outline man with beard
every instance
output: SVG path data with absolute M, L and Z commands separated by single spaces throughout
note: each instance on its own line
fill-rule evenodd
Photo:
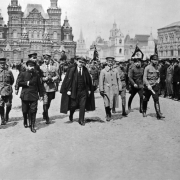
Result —
M 12 91 L 12 86 L 14 82 L 14 77 L 12 73 L 6 66 L 6 58 L 1 58 L 0 61 L 0 109 L 1 121 L 1 125 L 5 125 L 8 122 L 9 118 L 9 114 L 11 110 L 12 106 L 12 101 L 13 95 L 12 96 L 13 89 Z M 4 107 L 6 103 L 6 114 Z M 5 113 L 5 117 L 4 115 Z
M 140 108 L 139 110 L 141 114 L 143 110 L 142 111 L 143 101 L 143 74 L 144 70 L 141 66 L 141 60 L 140 58 L 136 58 L 135 60 L 134 58 L 134 67 L 130 70 L 129 75 L 129 80 L 131 84 L 131 90 L 130 94 L 131 94 L 129 98 L 128 105 L 128 109 L 131 110 L 131 104 L 134 97 L 138 92 L 140 99 Z
M 43 89 L 41 81 L 39 76 L 35 70 L 36 63 L 34 61 L 30 60 L 28 60 L 26 64 L 27 65 L 27 69 L 26 71 L 21 73 L 19 77 L 19 82 L 18 80 L 19 87 L 22 87 L 22 89 L 20 97 L 22 101 L 22 109 L 24 121 L 24 127 L 26 128 L 28 127 L 27 122 L 27 116 L 29 116 L 29 124 L 32 132 L 35 133 L 36 133 L 35 125 L 37 109 L 39 97 L 40 95 L 40 100 L 42 100 L 43 93 Z
M 42 72 L 42 80 L 44 89 L 43 98 L 43 119 L 47 120 L 46 121 L 46 124 L 50 124 L 50 120 L 49 118 L 48 111 L 50 107 L 51 102 L 54 98 L 55 100 L 55 93 L 57 90 L 56 81 L 58 81 L 59 75 L 58 76 L 58 71 L 57 67 L 51 64 L 50 65 L 51 55 L 47 53 L 48 54 L 43 55 L 44 59 L 44 63 L 40 68 Z
M 86 67 L 84 65 L 83 67 L 84 61 L 85 61 L 83 57 L 78 57 L 77 60 L 77 65 L 72 66 L 74 67 L 69 68 L 62 84 L 60 92 L 62 93 L 60 111 L 60 113 L 64 113 L 67 114 L 68 110 L 70 110 L 70 114 L 69 118 L 70 122 L 73 122 L 73 116 L 76 109 L 79 109 L 79 124 L 83 126 L 85 126 L 85 110 L 90 111 L 94 111 L 95 109 L 94 90 L 93 91 L 92 81 L 89 73 Z
M 111 120 L 111 109 L 113 108 L 113 104 L 115 100 L 116 97 L 121 94 L 122 90 L 122 85 L 120 79 L 118 70 L 115 68 L 113 68 L 114 58 L 115 57 L 106 57 L 107 65 L 103 70 L 101 70 L 99 82 L 100 95 L 103 97 L 104 101 L 106 116 L 106 120 L 109 121 Z
M 157 117 L 157 119 L 161 119 L 164 118 L 160 110 L 159 97 L 159 72 L 157 68 L 158 60 L 158 56 L 156 55 L 151 55 L 150 58 L 151 63 L 145 68 L 144 73 L 143 79 L 144 85 L 144 91 L 143 108 L 143 117 L 146 117 L 147 105 L 149 100 L 151 96 L 152 95 L 154 102 L 154 106 L 156 111 Z

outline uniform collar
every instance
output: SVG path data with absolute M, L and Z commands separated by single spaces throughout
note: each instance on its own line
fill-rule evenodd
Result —
M 113 66 L 111 68 L 108 66 L 106 66 L 105 69 L 107 72 L 111 71 L 109 70 L 114 71 Z

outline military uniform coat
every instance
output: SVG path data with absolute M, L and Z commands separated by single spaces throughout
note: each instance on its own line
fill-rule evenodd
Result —
M 111 109 L 113 106 L 113 105 L 115 97 L 119 96 L 119 91 L 122 91 L 122 85 L 120 79 L 118 70 L 116 68 L 112 68 L 112 69 L 108 66 L 107 66 L 101 71 L 99 81 L 99 86 L 100 92 L 103 91 L 105 95 L 104 98 L 104 103 L 105 107 L 108 107 L 108 105 Z
M 58 72 L 58 70 L 56 66 L 52 65 L 49 64 L 48 67 L 45 63 L 41 66 L 40 66 L 42 77 L 42 79 L 44 87 L 45 92 L 55 92 L 57 90 L 56 81 L 58 81 L 59 77 Z M 49 80 L 45 80 L 46 77 L 49 77 Z M 54 81 L 52 81 L 52 78 L 54 78 Z
M 39 76 L 36 71 L 32 72 L 31 73 L 28 69 L 27 71 L 21 73 L 19 77 L 19 87 L 22 87 L 22 89 L 21 93 L 20 98 L 25 101 L 37 101 L 39 99 L 39 95 L 41 98 L 43 95 L 43 87 Z M 29 87 L 27 84 L 28 80 L 29 82 Z

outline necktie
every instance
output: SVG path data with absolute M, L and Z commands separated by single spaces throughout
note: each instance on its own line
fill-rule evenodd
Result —
M 81 76 L 81 67 L 79 67 L 79 73 Z

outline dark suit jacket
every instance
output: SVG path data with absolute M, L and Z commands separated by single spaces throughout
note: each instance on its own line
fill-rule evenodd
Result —
M 31 72 L 27 70 L 27 71 L 21 73 L 19 77 L 19 87 L 22 87 L 22 89 L 20 97 L 22 100 L 31 101 L 36 101 L 39 99 L 39 95 L 41 98 L 43 95 L 43 86 L 41 80 L 40 82 L 40 78 L 37 73 L 38 72 Z M 29 86 L 27 86 L 27 82 L 29 81 Z
M 63 82 L 61 88 L 60 92 L 62 93 L 61 102 L 60 112 L 66 114 L 69 109 L 70 109 L 69 104 L 70 106 L 70 99 L 76 99 L 77 93 L 77 79 L 78 75 L 77 70 L 77 66 L 72 66 L 74 67 L 69 68 L 67 72 Z M 86 103 L 86 107 L 85 107 L 87 111 L 91 111 L 95 110 L 95 103 L 94 96 L 94 92 L 92 84 L 92 80 L 88 71 L 86 67 L 83 67 L 83 75 L 86 86 L 87 99 Z M 68 96 L 67 93 L 69 91 L 71 91 L 71 96 Z M 88 91 L 91 91 L 90 95 L 89 93 L 88 95 Z
M 174 82 L 180 82 L 180 67 L 179 66 L 175 66 L 174 68 L 173 81 Z

